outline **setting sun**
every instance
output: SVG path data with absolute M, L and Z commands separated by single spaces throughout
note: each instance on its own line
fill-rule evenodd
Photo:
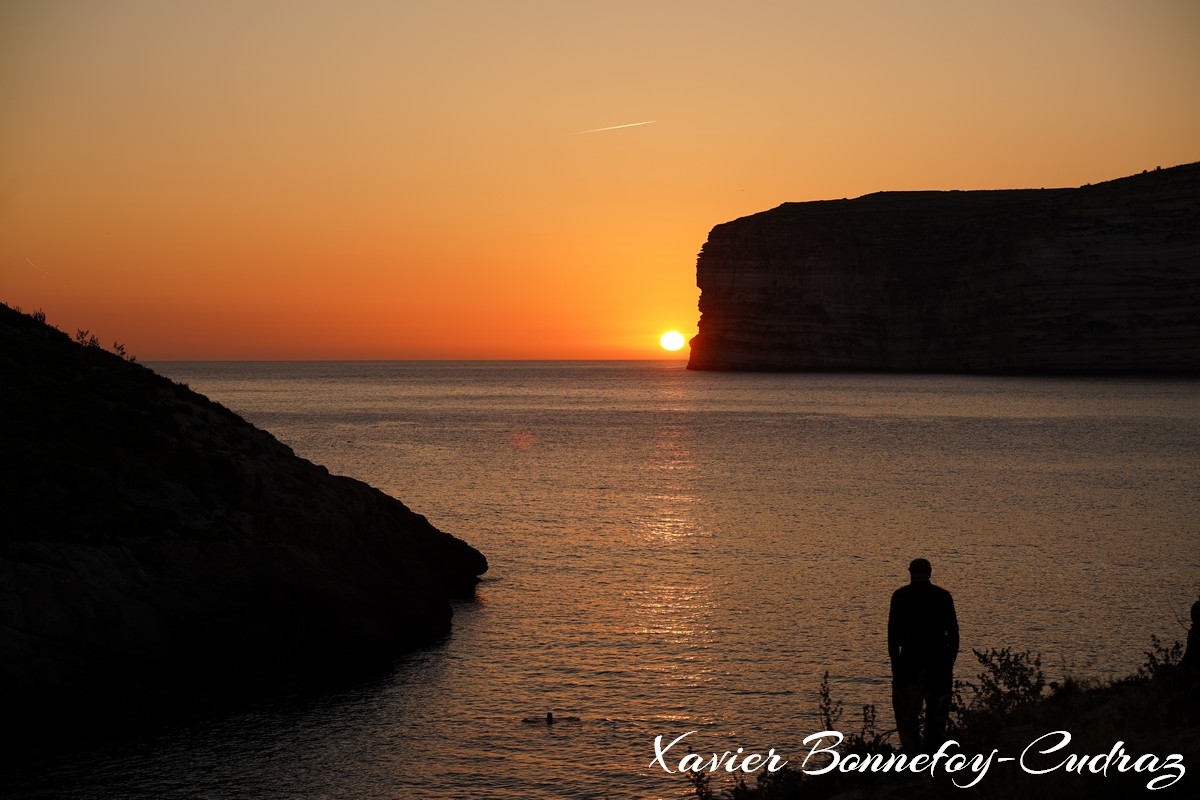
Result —
M 676 331 L 669 331 L 661 335 L 660 343 L 663 348 L 669 351 L 678 351 L 685 345 L 685 339 L 683 335 Z

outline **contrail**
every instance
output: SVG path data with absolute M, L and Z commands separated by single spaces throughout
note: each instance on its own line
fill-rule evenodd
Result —
M 626 124 L 600 128 L 578 132 L 579 134 L 583 134 L 607 131 L 653 124 L 657 121 L 652 120 L 650 121 L 646 121 Z

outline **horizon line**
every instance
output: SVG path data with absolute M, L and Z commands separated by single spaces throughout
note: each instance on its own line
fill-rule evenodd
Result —
M 139 363 L 145 364 L 162 363 L 384 363 L 407 362 L 459 362 L 468 363 L 491 362 L 523 363 L 536 362 L 559 363 L 602 362 L 658 361 L 670 361 L 687 362 L 689 358 L 655 357 L 631 358 L 457 358 L 416 357 L 412 358 L 171 358 L 139 359 Z

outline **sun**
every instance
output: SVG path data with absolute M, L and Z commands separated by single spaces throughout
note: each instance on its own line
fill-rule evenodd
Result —
M 663 348 L 669 351 L 678 351 L 685 345 L 685 337 L 680 333 L 674 330 L 663 333 L 660 339 L 660 343 Z

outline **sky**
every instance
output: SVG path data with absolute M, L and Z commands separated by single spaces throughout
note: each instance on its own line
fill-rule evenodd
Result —
M 771 2 L 513 0 L 501 1 L 3 0 L 0 17 L 0 302 L 46 313 L 51 324 L 121 342 L 140 359 L 591 359 L 664 357 L 658 336 L 670 328 L 694 336 L 698 319 L 695 259 L 713 225 L 789 202 L 859 196 L 873 191 L 1077 186 L 1200 159 L 1200 4 L 1190 0 L 799 0 Z

